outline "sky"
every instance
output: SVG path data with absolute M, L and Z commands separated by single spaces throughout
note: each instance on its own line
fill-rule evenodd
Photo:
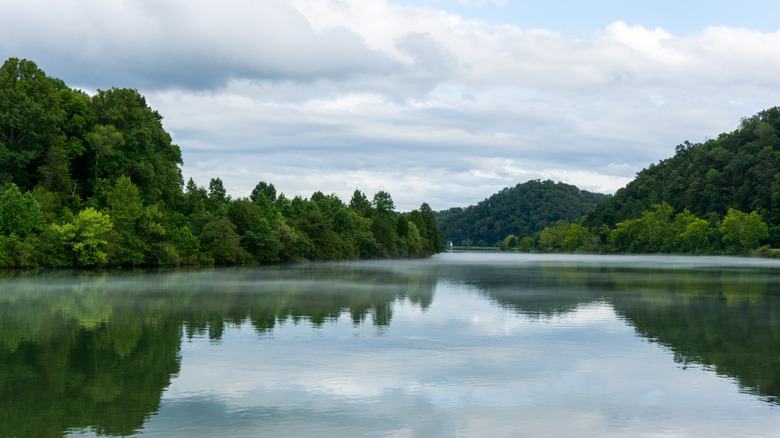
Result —
M 347 203 L 356 188 L 371 196 L 379 190 L 389 191 L 399 211 L 409 211 L 426 202 L 435 210 L 472 205 L 504 188 L 533 179 L 552 179 L 601 193 L 614 193 L 648 165 L 673 155 L 675 146 L 685 141 L 702 142 L 738 128 L 740 119 L 780 104 L 780 1 L 658 0 L 523 1 L 507 0 L 99 0 L 25 0 L 0 4 L 0 57 L 32 59 L 45 72 L 89 93 L 113 87 L 136 88 L 164 118 L 163 125 L 183 151 L 182 174 L 203 187 L 219 176 L 232 197 L 247 196 L 259 181 L 269 182 L 288 196 L 334 193 Z

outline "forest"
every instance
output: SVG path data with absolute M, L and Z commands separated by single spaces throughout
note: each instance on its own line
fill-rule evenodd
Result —
M 502 243 L 503 249 L 526 250 L 639 253 L 753 254 L 762 255 L 776 255 L 772 248 L 780 247 L 780 140 L 777 133 L 780 128 L 780 108 L 774 107 L 742 120 L 737 130 L 696 145 L 686 141 L 675 148 L 675 155 L 640 171 L 634 180 L 579 219 L 561 221 L 546 228 L 525 244 L 516 235 L 507 235 Z
M 442 230 L 455 245 L 468 247 L 472 246 L 483 247 L 499 245 L 509 235 L 515 235 L 521 238 L 528 238 L 548 227 L 553 226 L 560 220 L 577 220 L 610 197 L 607 195 L 581 190 L 575 186 L 559 182 L 532 180 L 503 190 L 476 204 L 465 209 L 457 208 L 436 212 L 436 217 Z
M 206 188 L 182 179 L 182 152 L 162 126 L 162 116 L 150 107 L 137 90 L 114 88 L 90 95 L 42 72 L 33 61 L 10 58 L 0 68 L 0 268 L 58 267 L 151 266 L 275 263 L 293 260 L 326 260 L 428 256 L 443 250 L 442 237 L 432 210 L 426 203 L 408 214 L 397 213 L 391 194 L 381 190 L 370 197 L 356 189 L 348 203 L 316 190 L 309 198 L 284 196 L 270 182 L 260 181 L 248 198 L 231 198 L 219 177 L 212 178 Z

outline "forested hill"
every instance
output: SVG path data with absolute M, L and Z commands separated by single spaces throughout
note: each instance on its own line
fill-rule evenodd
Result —
M 746 212 L 756 211 L 769 226 L 770 244 L 774 247 L 780 246 L 780 139 L 777 134 L 780 129 L 780 108 L 774 107 L 742 120 L 738 129 L 701 144 L 684 143 L 677 146 L 675 155 L 639 172 L 636 178 L 607 201 L 601 204 L 586 217 L 584 225 L 596 233 L 605 225 L 611 228 L 620 222 L 642 216 L 643 212 L 651 210 L 653 205 L 667 202 L 677 213 L 686 209 L 700 218 L 707 218 L 712 222 L 726 215 L 730 209 Z
M 504 189 L 477 204 L 464 209 L 454 208 L 438 212 L 437 217 L 439 225 L 447 240 L 451 240 L 455 245 L 468 244 L 479 246 L 492 246 L 510 235 L 522 236 L 524 234 L 530 236 L 547 227 L 553 226 L 558 220 L 573 220 L 581 217 L 609 198 L 608 195 L 581 190 L 575 186 L 559 182 L 533 180 Z

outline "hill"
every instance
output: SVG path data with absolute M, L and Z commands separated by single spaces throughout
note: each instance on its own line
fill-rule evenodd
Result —
M 595 233 L 605 231 L 604 225 L 611 229 L 618 223 L 642 216 L 643 212 L 651 210 L 653 206 L 664 202 L 670 205 L 675 212 L 682 212 L 686 209 L 694 215 L 714 223 L 728 214 L 730 209 L 747 212 L 756 211 L 769 227 L 769 243 L 774 247 L 780 246 L 780 139 L 777 134 L 780 129 L 780 108 L 774 107 L 742 120 L 738 129 L 732 132 L 720 134 L 717 138 L 698 144 L 686 142 L 677 146 L 675 155 L 640 171 L 634 180 L 588 214 L 583 224 Z
M 445 239 L 453 241 L 456 245 L 469 241 L 479 246 L 491 246 L 501 241 L 509 235 L 532 235 L 554 225 L 559 220 L 572 220 L 582 217 L 611 196 L 582 190 L 575 186 L 559 182 L 532 180 L 503 190 L 476 204 L 465 209 L 455 208 L 441 211 L 436 214 L 440 229 L 445 233 Z

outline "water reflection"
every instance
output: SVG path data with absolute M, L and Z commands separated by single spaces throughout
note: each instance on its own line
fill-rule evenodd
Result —
M 355 325 L 370 320 L 380 326 L 391 324 L 393 301 L 403 298 L 423 308 L 431 305 L 434 277 L 423 275 L 411 279 L 385 270 L 350 266 L 312 264 L 284 268 L 181 271 L 4 272 L 0 300 L 0 419 L 0 436 L 57 436 L 68 430 L 89 428 L 102 435 L 131 435 L 159 408 L 161 395 L 179 369 L 179 353 L 183 330 L 187 339 L 206 333 L 211 340 L 221 340 L 227 326 L 239 326 L 247 322 L 259 332 L 266 332 L 287 321 L 316 327 L 347 312 Z
M 605 359 L 612 364 L 634 347 L 603 343 L 598 332 L 576 329 L 571 323 L 609 328 L 608 333 L 620 332 L 627 322 L 639 335 L 669 350 L 678 367 L 699 365 L 736 380 L 743 390 L 775 404 L 780 396 L 780 268 L 771 262 L 716 258 L 593 257 L 445 254 L 428 261 L 312 264 L 265 268 L 114 272 L 7 272 L 0 274 L 0 419 L 0 436 L 58 436 L 83 429 L 111 436 L 138 434 L 146 424 L 189 419 L 192 435 L 209 435 L 195 413 L 215 406 L 201 402 L 240 382 L 247 384 L 265 375 L 262 387 L 237 392 L 254 401 L 238 404 L 223 413 L 235 427 L 244 419 L 249 437 L 258 417 L 284 428 L 288 436 L 313 430 L 319 420 L 334 435 L 338 424 L 350 424 L 342 433 L 384 428 L 415 411 L 429 416 L 444 409 L 467 409 L 474 418 L 500 423 L 510 431 L 519 405 L 530 412 L 543 408 L 533 400 L 544 400 L 561 385 L 562 367 Z M 438 417 L 410 419 L 411 434 L 455 429 Z M 318 392 L 335 398 L 302 417 L 300 401 Z M 191 377 L 199 362 L 222 364 L 225 372 Z M 554 341 L 562 350 L 544 347 L 551 327 L 566 327 L 566 337 Z M 594 400 L 615 383 L 602 382 L 600 389 L 580 388 Z M 222 345 L 205 353 L 197 348 L 201 337 Z M 240 336 L 248 330 L 255 334 L 249 352 Z M 279 342 L 255 344 L 258 336 L 280 336 Z M 365 331 L 367 327 L 393 328 L 389 335 Z M 652 401 L 657 389 L 644 388 L 641 396 Z M 354 342 L 385 335 L 383 343 Z M 177 402 L 160 406 L 163 393 Z M 632 370 L 613 370 L 612 375 L 631 374 Z M 464 404 L 464 386 L 473 405 Z M 527 321 L 544 321 L 544 326 L 529 326 Z M 311 337 L 312 330 L 322 330 L 323 336 Z M 389 347 L 396 362 L 387 362 Z M 479 412 L 487 406 L 500 411 Z M 306 417 L 306 426 L 294 422 Z M 503 310 L 491 310 L 489 302 Z
M 60 436 L 68 429 L 89 427 L 104 435 L 128 435 L 140 428 L 149 415 L 159 408 L 161 395 L 179 369 L 180 328 L 170 319 L 151 316 L 140 322 L 137 315 L 117 313 L 111 316 L 111 323 L 92 323 L 88 327 L 57 313 L 27 321 L 27 330 L 12 326 L 14 319 L 18 321 L 19 312 L 30 311 L 17 304 L 3 303 L 1 316 L 3 337 L 0 349 L 0 416 L 0 436 L 17 437 Z
M 735 378 L 746 392 L 761 396 L 764 401 L 780 404 L 780 264 L 773 261 L 738 258 L 697 257 L 637 257 L 625 256 L 588 258 L 560 256 L 551 260 L 533 258 L 513 264 L 504 256 L 491 256 L 492 262 L 446 268 L 444 276 L 476 284 L 483 293 L 504 307 L 519 312 L 549 316 L 573 311 L 583 304 L 605 300 L 642 336 L 673 351 L 675 361 L 683 366 L 695 364 L 710 368 L 720 375 Z
M 662 282 L 660 272 L 626 294 L 615 294 L 612 300 L 615 309 L 630 322 L 642 336 L 668 347 L 674 354 L 674 361 L 684 366 L 699 364 L 708 366 L 720 375 L 735 378 L 746 392 L 759 395 L 769 402 L 778 403 L 780 394 L 780 286 L 777 273 L 758 270 L 727 272 L 712 270 L 703 270 L 674 275 L 668 272 L 669 282 Z

